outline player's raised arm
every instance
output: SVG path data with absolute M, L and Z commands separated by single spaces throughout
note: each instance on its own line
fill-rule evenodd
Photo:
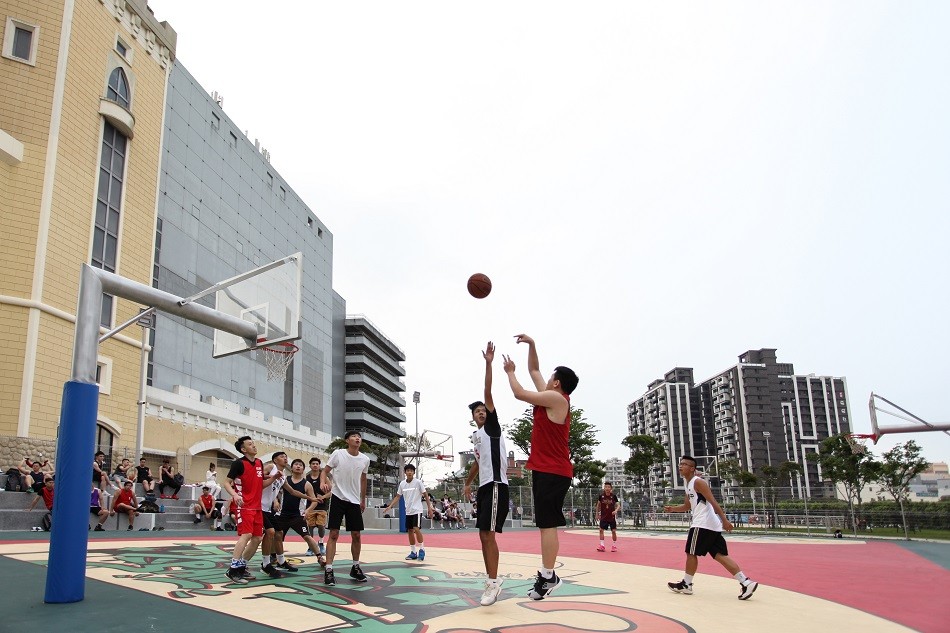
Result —
M 516 343 L 525 343 L 529 345 L 528 356 L 528 368 L 529 374 L 535 386 L 536 390 L 540 392 L 546 389 L 547 382 L 541 373 L 535 342 L 533 338 L 523 333 L 515 336 Z
M 563 409 L 565 411 L 560 411 L 561 415 L 549 415 L 550 419 L 556 423 L 562 423 L 566 420 L 564 413 L 567 408 L 567 401 L 555 391 L 549 390 L 544 390 L 544 383 L 541 391 L 531 391 L 524 388 L 520 383 L 515 375 L 516 364 L 507 356 L 503 356 L 504 360 L 503 367 L 508 377 L 509 383 L 515 398 L 533 405 L 538 405 L 556 411 Z
M 486 364 L 485 371 L 484 400 L 487 411 L 494 411 L 494 406 L 492 392 L 492 365 L 495 349 L 493 343 L 489 341 L 483 354 Z

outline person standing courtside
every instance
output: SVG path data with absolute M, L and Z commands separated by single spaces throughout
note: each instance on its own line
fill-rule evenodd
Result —
M 247 570 L 247 560 L 253 557 L 262 539 L 263 533 L 263 520 L 261 511 L 262 487 L 271 485 L 277 478 L 277 473 L 265 480 L 263 474 L 263 463 L 257 457 L 257 449 L 251 436 L 242 436 L 234 444 L 237 451 L 243 456 L 233 462 L 224 483 L 224 487 L 237 506 L 236 521 L 238 537 L 227 574 L 228 578 L 234 582 L 242 584 L 255 579 Z
M 678 582 L 669 582 L 668 586 L 673 592 L 690 595 L 693 593 L 693 578 L 698 568 L 699 556 L 710 555 L 733 575 L 740 584 L 739 600 L 748 600 L 757 589 L 758 583 L 746 577 L 737 564 L 728 555 L 728 549 L 722 531 L 731 531 L 733 527 L 715 498 L 708 484 L 696 474 L 696 460 L 688 455 L 682 455 L 679 462 L 679 472 L 686 483 L 686 502 L 679 506 L 664 506 L 664 512 L 692 512 L 692 521 L 687 537 L 686 551 L 687 559 L 684 578 Z
M 345 433 L 344 438 L 347 443 L 347 449 L 337 449 L 329 458 L 321 476 L 321 491 L 332 492 L 328 520 L 329 542 L 326 549 L 326 565 L 324 579 L 326 585 L 335 586 L 335 579 L 333 567 L 340 528 L 344 520 L 351 537 L 351 551 L 353 562 L 349 576 L 358 582 L 367 582 L 367 578 L 361 568 L 359 557 L 361 552 L 361 532 L 364 528 L 362 513 L 365 509 L 367 477 L 370 461 L 359 449 L 362 442 L 361 434 L 357 431 L 351 430 Z M 332 487 L 329 479 L 332 472 Z
M 415 478 L 416 467 L 412 464 L 405 464 L 404 469 L 405 479 L 400 482 L 394 499 L 382 512 L 388 513 L 398 502 L 401 496 L 405 501 L 406 527 L 411 552 L 406 556 L 406 560 L 425 560 L 424 538 L 421 527 L 423 515 L 423 500 L 428 507 L 427 518 L 431 518 L 433 513 L 432 504 L 425 486 L 421 480 Z M 416 550 L 417 542 L 419 547 L 418 554 Z
M 605 482 L 603 486 L 603 492 L 599 495 L 597 503 L 597 517 L 599 524 L 599 534 L 600 542 L 597 551 L 602 552 L 606 551 L 605 542 L 605 530 L 610 529 L 612 534 L 612 541 L 611 552 L 617 552 L 617 529 L 616 516 L 620 506 L 620 502 L 613 490 L 611 482 Z
M 508 481 L 506 471 L 507 449 L 492 397 L 492 364 L 494 356 L 494 345 L 489 341 L 483 354 L 486 364 L 485 371 L 484 402 L 477 401 L 469 405 L 477 429 L 472 436 L 475 457 L 465 482 L 464 495 L 468 498 L 475 476 L 479 477 L 479 485 L 476 497 L 476 527 L 479 531 L 483 559 L 488 577 L 480 604 L 486 607 L 495 603 L 501 591 L 502 580 L 498 578 L 499 551 L 495 534 L 501 533 L 510 507 Z
M 515 363 L 505 355 L 504 368 L 515 398 L 533 405 L 533 420 L 529 459 L 525 467 L 532 471 L 532 492 L 535 506 L 536 522 L 541 538 L 542 564 L 533 587 L 527 594 L 531 599 L 540 600 L 551 595 L 562 583 L 554 571 L 559 547 L 558 527 L 567 525 L 562 509 L 565 497 L 573 478 L 573 466 L 569 454 L 570 412 L 570 395 L 578 385 L 578 378 L 572 370 L 563 366 L 557 366 L 547 382 L 540 371 L 535 342 L 529 335 L 518 334 L 515 342 L 528 344 L 528 370 L 537 392 L 524 389 L 515 376 Z

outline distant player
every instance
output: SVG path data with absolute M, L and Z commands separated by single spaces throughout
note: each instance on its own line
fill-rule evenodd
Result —
M 600 541 L 597 551 L 602 552 L 606 551 L 604 535 L 606 529 L 610 529 L 612 534 L 612 543 L 611 552 L 617 552 L 617 533 L 616 514 L 620 507 L 620 501 L 613 491 L 611 482 L 604 482 L 603 491 L 598 498 L 597 507 L 597 516 L 599 523 L 599 533 Z
M 537 391 L 529 391 L 522 387 L 515 376 L 515 363 L 505 356 L 504 368 L 515 398 L 533 405 L 533 422 L 529 457 L 526 468 L 532 471 L 532 491 L 535 508 L 535 521 L 541 536 L 542 564 L 533 587 L 527 595 L 534 600 L 541 600 L 550 595 L 561 585 L 561 579 L 554 573 L 559 547 L 557 527 L 566 525 L 563 509 L 564 500 L 573 478 L 573 465 L 569 454 L 570 412 L 570 395 L 578 385 L 578 377 L 569 367 L 557 366 L 547 382 L 541 373 L 534 339 L 524 334 L 518 334 L 515 341 L 528 344 L 528 371 Z
M 384 509 L 384 513 L 390 511 L 398 502 L 401 496 L 405 501 L 406 525 L 410 547 L 410 553 L 406 556 L 406 560 L 425 560 L 424 537 L 422 533 L 421 526 L 424 511 L 423 502 L 427 505 L 428 510 L 425 516 L 430 519 L 433 514 L 433 508 L 429 495 L 423 482 L 415 477 L 416 468 L 412 463 L 404 466 L 405 479 L 399 483 L 396 495 L 392 502 Z M 419 550 L 417 554 L 417 543 Z
M 306 475 L 307 482 L 311 484 L 317 499 L 317 504 L 308 509 L 308 512 L 328 512 L 331 493 L 322 493 L 320 480 L 322 469 L 322 461 L 317 457 L 312 457 L 309 462 L 310 468 Z M 324 542 L 326 529 L 325 524 L 311 527 L 311 536 L 315 533 L 317 537 L 318 551 L 314 551 L 309 549 L 305 555 L 314 555 L 318 556 L 318 560 L 321 564 L 325 564 L 325 556 L 326 552 Z
M 693 578 L 697 570 L 699 556 L 710 555 L 733 575 L 740 583 L 739 600 L 748 600 L 757 589 L 758 583 L 748 578 L 728 555 L 727 545 L 722 535 L 723 530 L 731 532 L 733 527 L 714 497 L 707 483 L 696 474 L 696 459 L 684 454 L 679 461 L 679 472 L 686 483 L 686 502 L 679 506 L 664 506 L 664 512 L 681 512 L 692 511 L 692 522 L 687 537 L 686 551 L 687 557 L 684 579 L 675 583 L 668 583 L 669 588 L 675 592 L 689 595 L 693 594 Z
M 499 551 L 495 534 L 501 533 L 510 508 L 508 480 L 506 472 L 507 460 L 507 449 L 492 397 L 492 364 L 495 350 L 492 342 L 488 342 L 483 356 L 486 364 L 485 371 L 484 402 L 477 401 L 469 405 L 477 429 L 472 436 L 475 457 L 465 482 L 464 495 L 469 497 L 471 485 L 477 475 L 480 480 L 476 498 L 476 527 L 479 531 L 482 553 L 488 578 L 480 602 L 481 606 L 489 606 L 495 603 L 500 594 L 503 580 L 498 578 Z

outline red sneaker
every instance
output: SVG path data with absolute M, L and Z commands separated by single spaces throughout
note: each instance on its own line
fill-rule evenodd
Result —
M 179 498 L 177 494 L 173 495 L 172 494 L 171 498 L 177 500 Z

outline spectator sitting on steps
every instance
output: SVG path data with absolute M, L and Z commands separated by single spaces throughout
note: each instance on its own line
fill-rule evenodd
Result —
M 103 525 L 110 515 L 110 512 L 106 509 L 102 507 L 102 493 L 94 484 L 92 487 L 90 503 L 90 514 L 96 516 L 98 520 L 98 522 L 95 527 L 94 531 L 104 531 Z
M 119 488 L 123 487 L 125 481 L 132 481 L 133 485 L 136 480 L 136 469 L 132 467 L 130 460 L 127 458 L 123 458 L 120 464 L 116 466 L 115 470 L 112 476 L 116 486 Z
M 170 498 L 175 499 L 178 499 L 178 493 L 182 484 L 176 477 L 174 471 L 174 467 L 170 465 L 170 460 L 165 458 L 161 467 L 161 477 L 158 485 L 161 499 L 169 498 L 164 489 L 168 487 L 172 488 L 173 492 Z
M 131 531 L 133 528 L 134 518 L 139 515 L 138 508 L 138 503 L 133 490 L 133 482 L 125 481 L 123 489 L 113 496 L 110 516 L 119 513 L 126 514 L 129 522 L 127 530 Z
M 195 518 L 194 522 L 197 526 L 205 518 L 211 521 L 211 525 L 210 529 L 213 531 L 220 528 L 220 523 L 221 515 L 220 511 L 216 506 L 214 496 L 210 493 L 210 489 L 207 485 L 202 488 L 203 492 L 198 501 L 194 504 L 192 509 L 195 514 Z
M 45 483 L 45 478 L 52 475 L 53 471 L 48 460 L 42 462 L 38 459 L 31 462 L 28 458 L 24 457 L 18 468 L 23 480 L 24 492 L 33 492 L 40 495 Z
M 136 480 L 143 486 L 143 493 L 147 494 L 150 493 L 154 494 L 155 484 L 150 469 L 146 464 L 146 459 L 142 457 L 139 464 L 136 468 Z
M 38 503 L 42 498 L 48 511 L 52 512 L 53 507 L 54 489 L 54 481 L 52 477 L 47 476 L 44 482 L 44 486 L 39 493 L 34 499 L 27 511 L 32 511 Z

